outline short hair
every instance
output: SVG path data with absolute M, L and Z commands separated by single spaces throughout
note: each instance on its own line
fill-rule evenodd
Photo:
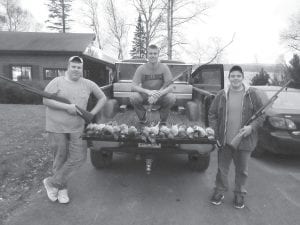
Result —
M 237 71 L 241 73 L 243 76 L 244 78 L 244 73 L 241 67 L 237 65 L 233 65 L 235 66 L 232 66 L 229 72 L 229 75 L 228 75 L 230 78 L 230 74 L 234 71 Z
M 72 62 L 79 63 L 83 63 L 83 59 L 81 57 L 77 56 L 74 56 L 70 57 L 68 61 L 69 63 Z
M 158 51 L 158 46 L 153 44 L 152 44 L 148 46 L 148 48 L 153 49 L 157 49 Z

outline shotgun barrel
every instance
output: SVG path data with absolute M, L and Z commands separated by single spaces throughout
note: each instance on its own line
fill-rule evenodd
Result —
M 43 91 L 21 83 L 13 81 L 6 77 L 2 75 L 0 75 L 0 79 L 4 80 L 14 85 L 20 86 L 21 87 L 25 90 L 32 93 L 36 94 L 42 97 L 60 102 L 67 104 L 71 104 L 71 103 L 68 99 L 61 97 L 60 97 L 55 94 L 53 94 Z M 84 119 L 86 123 L 90 123 L 94 116 L 94 115 L 86 110 L 83 109 L 76 105 L 77 113 L 78 115 Z

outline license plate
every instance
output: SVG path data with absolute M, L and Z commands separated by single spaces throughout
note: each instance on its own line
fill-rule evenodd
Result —
M 152 143 L 138 143 L 138 147 L 143 148 L 161 148 L 161 144 L 159 143 L 160 144 L 155 143 L 151 144 Z

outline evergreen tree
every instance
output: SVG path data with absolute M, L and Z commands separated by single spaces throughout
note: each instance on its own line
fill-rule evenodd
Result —
M 46 4 L 48 6 L 49 12 L 49 19 L 45 22 L 51 24 L 46 27 L 53 30 L 57 30 L 59 32 L 66 33 L 66 31 L 70 29 L 69 22 L 73 20 L 67 19 L 70 17 L 71 5 L 71 4 L 73 0 L 47 0 L 50 2 Z
M 140 16 L 139 14 L 138 21 L 134 35 L 133 44 L 132 49 L 130 53 L 133 59 L 134 58 L 146 58 L 147 53 L 146 44 L 146 37 L 143 25 L 143 22 L 141 18 L 141 14 Z
M 269 84 L 269 81 L 270 77 L 268 73 L 262 68 L 261 68 L 260 72 L 253 77 L 251 81 L 251 85 L 265 85 Z
M 292 59 L 290 61 L 290 66 L 287 66 L 286 73 L 286 75 L 294 80 L 296 82 L 294 82 L 289 86 L 296 88 L 300 88 L 300 59 L 298 55 L 296 54 L 294 54 Z

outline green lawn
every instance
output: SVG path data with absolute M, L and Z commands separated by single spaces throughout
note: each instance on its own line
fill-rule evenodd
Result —
M 0 104 L 0 178 L 0 223 L 16 208 L 23 203 L 29 198 L 31 194 L 35 192 L 41 188 L 41 181 L 50 171 L 52 156 L 47 147 L 45 128 L 45 109 L 43 105 L 18 105 Z

